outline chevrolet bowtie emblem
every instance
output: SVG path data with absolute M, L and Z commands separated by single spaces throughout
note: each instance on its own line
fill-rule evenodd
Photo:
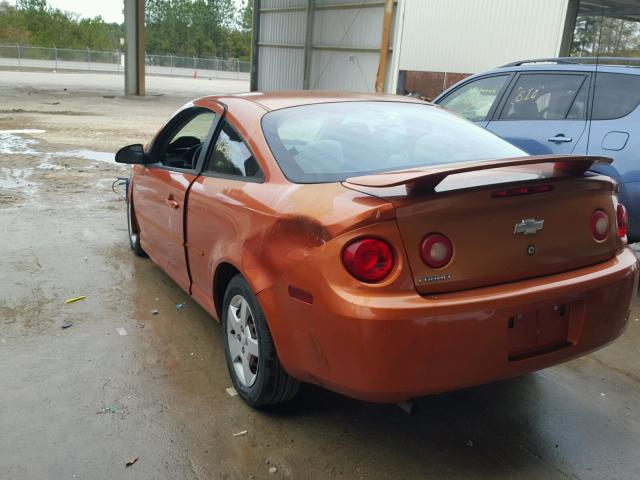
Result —
M 544 224 L 544 220 L 537 220 L 533 218 L 524 219 L 519 222 L 515 224 L 514 234 L 520 234 L 529 235 L 534 234 L 543 229 Z

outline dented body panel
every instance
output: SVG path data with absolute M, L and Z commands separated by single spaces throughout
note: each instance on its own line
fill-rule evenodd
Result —
M 638 281 L 637 259 L 612 229 L 606 240 L 595 244 L 582 223 L 594 208 L 602 208 L 615 219 L 616 185 L 606 177 L 584 174 L 584 166 L 603 159 L 565 157 L 535 161 L 518 160 L 487 166 L 486 162 L 453 171 L 416 171 L 352 178 L 342 183 L 296 184 L 286 180 L 263 135 L 260 119 L 271 110 L 321 102 L 358 101 L 418 101 L 390 96 L 309 92 L 202 98 L 192 104 L 210 110 L 229 121 L 245 141 L 265 175 L 261 182 L 207 175 L 201 171 L 194 174 L 160 173 L 147 165 L 134 165 L 130 193 L 144 248 L 152 258 L 216 319 L 221 319 L 218 272 L 230 265 L 247 280 L 265 313 L 282 365 L 293 376 L 360 399 L 388 402 L 478 384 L 539 369 L 585 354 L 614 340 L 624 329 Z M 368 284 L 354 279 L 340 261 L 346 243 L 364 236 L 383 239 L 392 246 L 395 262 L 391 274 L 380 283 Z M 420 259 L 417 246 L 428 231 L 446 231 L 456 245 L 454 260 L 447 268 L 432 272 Z M 144 190 L 150 177 L 166 179 L 168 185 L 182 185 L 179 212 L 168 211 L 162 199 L 150 200 Z M 492 198 L 492 191 L 526 185 L 553 184 L 553 191 L 525 197 Z M 531 235 L 514 235 L 514 226 L 525 219 L 544 217 L 544 229 Z M 530 243 L 536 244 L 537 256 L 526 255 Z M 155 228 L 165 219 L 172 229 Z M 151 153 L 157 137 L 145 149 Z M 169 223 L 168 216 L 183 215 Z M 201 158 L 212 148 L 207 143 Z

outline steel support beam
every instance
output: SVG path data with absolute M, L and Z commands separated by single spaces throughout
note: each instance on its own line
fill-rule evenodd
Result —
M 303 89 L 307 90 L 311 88 L 311 72 L 312 50 L 314 18 L 315 6 L 315 0 L 307 0 L 306 32 L 304 50 L 304 66 Z
M 258 90 L 258 79 L 259 57 L 260 20 L 260 14 L 261 0 L 253 0 L 252 35 L 251 60 L 250 81 L 250 91 L 254 91 Z
M 315 10 L 328 10 L 351 9 L 377 8 L 386 6 L 384 0 L 379 2 L 357 3 L 332 3 L 324 5 L 315 5 Z M 260 13 L 275 13 L 296 12 L 307 11 L 307 7 L 303 6 L 304 7 L 278 7 L 262 8 Z M 394 4 L 398 2 L 395 0 Z
M 562 37 L 560 48 L 558 55 L 560 57 L 566 57 L 570 56 L 570 52 L 573 40 L 574 32 L 576 24 L 579 4 L 579 0 L 568 0 L 567 11 L 566 11 Z
M 125 7 L 124 11 L 125 21 L 125 95 L 132 95 L 145 96 L 145 57 L 144 34 L 144 0 L 124 0 Z

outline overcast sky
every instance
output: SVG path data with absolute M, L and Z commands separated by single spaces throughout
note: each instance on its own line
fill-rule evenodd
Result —
M 92 18 L 99 15 L 102 16 L 105 21 L 110 22 L 122 23 L 124 19 L 122 12 L 124 4 L 123 0 L 103 0 L 97 1 L 93 0 L 89 1 L 85 0 L 48 0 L 48 3 L 51 7 L 60 9 L 60 10 L 73 12 L 79 14 L 83 17 Z
M 124 0 L 48 0 L 49 5 L 64 11 L 68 11 L 79 14 L 81 17 L 92 18 L 100 14 L 105 21 L 110 22 L 122 23 L 125 20 L 122 12 L 124 5 Z M 239 5 L 243 2 L 240 0 L 235 0 L 236 5 Z

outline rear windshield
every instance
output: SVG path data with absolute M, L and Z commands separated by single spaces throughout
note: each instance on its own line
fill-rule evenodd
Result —
M 460 162 L 496 159 L 525 156 L 526 153 L 480 127 L 443 109 L 427 105 L 399 102 L 343 102 L 300 106 L 273 111 L 263 116 L 262 127 L 268 143 L 279 165 L 288 179 L 297 183 L 318 183 L 342 181 L 350 177 L 379 172 Z

